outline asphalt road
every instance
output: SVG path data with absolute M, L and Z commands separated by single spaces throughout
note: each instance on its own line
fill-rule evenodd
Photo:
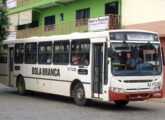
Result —
M 130 102 L 127 106 L 123 107 L 119 107 L 112 103 L 103 103 L 93 102 L 88 106 L 83 107 L 75 105 L 72 99 L 65 97 L 54 95 L 39 93 L 32 92 L 25 96 L 22 96 L 18 95 L 15 89 L 8 88 L 1 85 L 0 86 L 0 120 L 164 120 L 165 118 L 165 103 L 158 102 L 152 101 L 148 101 Z

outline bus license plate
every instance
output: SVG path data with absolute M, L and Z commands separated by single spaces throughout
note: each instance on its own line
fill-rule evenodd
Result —
M 150 87 L 154 87 L 161 86 L 161 82 L 150 82 L 152 83 L 147 83 L 147 86 Z

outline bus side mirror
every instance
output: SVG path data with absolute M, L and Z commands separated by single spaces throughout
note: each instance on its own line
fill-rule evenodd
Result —
M 113 55 L 113 51 L 111 47 L 109 49 L 108 47 L 108 51 L 107 54 L 108 52 L 108 57 L 110 57 L 110 59 Z

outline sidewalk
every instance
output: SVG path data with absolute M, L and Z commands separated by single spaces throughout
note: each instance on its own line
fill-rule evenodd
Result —
M 0 92 L 3 91 L 16 91 L 16 89 L 14 88 L 8 87 L 4 85 L 0 84 Z
M 152 101 L 156 102 L 165 103 L 165 98 L 153 98 L 155 99 L 150 99 L 147 101 Z

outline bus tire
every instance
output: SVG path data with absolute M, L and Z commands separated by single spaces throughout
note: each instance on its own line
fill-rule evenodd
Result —
M 25 82 L 23 78 L 24 77 L 19 77 L 18 80 L 17 84 L 17 88 L 18 94 L 23 95 L 27 94 L 26 93 Z
M 114 101 L 116 105 L 120 106 L 124 106 L 128 104 L 130 102 L 126 100 L 120 100 L 118 101 Z
M 75 85 L 74 90 L 74 102 L 78 105 L 83 106 L 87 104 L 87 99 L 85 97 L 85 92 L 83 87 L 81 83 L 79 83 Z

